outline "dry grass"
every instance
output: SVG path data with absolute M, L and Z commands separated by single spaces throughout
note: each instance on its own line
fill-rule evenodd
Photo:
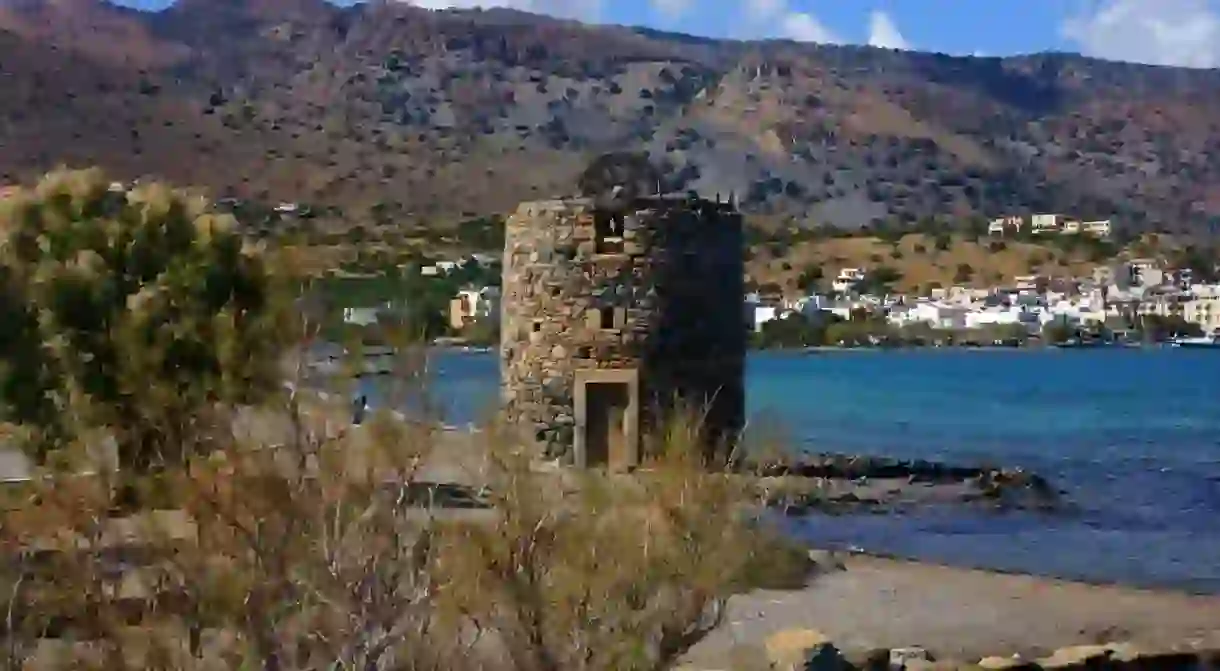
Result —
M 1002 250 L 991 250 L 987 238 L 977 242 L 954 236 L 946 250 L 937 250 L 934 237 L 921 234 L 905 235 L 896 245 L 874 237 L 838 238 L 799 242 L 778 259 L 759 254 L 746 265 L 749 276 L 758 283 L 773 282 L 793 290 L 802 272 L 812 266 L 820 266 L 826 278 L 833 278 L 840 269 L 850 267 L 870 269 L 885 265 L 902 273 L 902 280 L 895 286 L 902 291 L 922 290 L 933 284 L 946 287 L 958 284 L 987 286 L 1011 281 L 1016 276 L 1036 273 L 1053 276 L 1076 276 L 1087 274 L 1095 265 L 1079 255 L 1070 256 L 1055 248 L 1038 244 L 1007 241 Z M 969 265 L 973 270 L 971 282 L 955 282 L 960 264 Z M 900 258 L 893 258 L 896 249 Z
M 25 491 L 24 503 L 0 518 L 0 536 L 11 559 L 39 547 L 38 560 L 9 562 L 0 593 L 8 612 L 7 654 L 15 662 L 37 657 L 56 668 L 66 663 L 97 668 L 428 669 L 662 669 L 718 623 L 727 596 L 780 575 L 801 580 L 805 566 L 804 555 L 777 541 L 745 515 L 751 495 L 739 478 L 706 470 L 692 459 L 694 434 L 688 426 L 652 437 L 661 456 L 637 474 L 543 473 L 493 426 L 474 438 L 482 455 L 463 478 L 489 508 L 470 511 L 445 510 L 425 498 L 437 491 L 426 475 L 445 450 L 446 438 L 431 423 L 408 423 L 383 412 L 362 426 L 337 433 L 324 412 L 303 412 L 301 399 L 290 397 L 264 411 L 283 413 L 288 430 L 275 447 L 241 434 L 218 450 L 143 482 L 145 511 L 112 519 L 114 483 L 108 474 L 84 479 L 54 473 Z

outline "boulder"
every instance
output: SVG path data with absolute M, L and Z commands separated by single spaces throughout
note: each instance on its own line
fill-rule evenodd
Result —
M 870 649 L 856 649 L 844 653 L 845 658 L 849 665 L 857 671 L 889 671 L 890 665 L 890 648 L 872 648 Z
M 767 659 L 775 671 L 847 671 L 849 665 L 829 637 L 818 631 L 809 629 L 792 629 L 778 632 L 768 637 L 765 644 Z
M 1039 660 L 1038 665 L 1049 671 L 1067 671 L 1071 670 L 1093 668 L 1109 659 L 1111 654 L 1111 649 L 1104 645 L 1081 645 L 1061 648 L 1057 650 L 1049 657 Z
M 1022 659 L 1020 656 L 1015 655 L 1010 657 L 991 656 L 981 659 L 976 665 L 985 671 L 1031 671 L 1038 668 L 1034 662 Z
M 919 659 L 912 659 L 902 667 L 903 671 L 969 671 L 973 666 L 956 660 L 942 660 L 938 661 Z
M 888 668 L 892 671 L 900 671 L 922 665 L 918 663 L 928 663 L 936 661 L 933 655 L 923 648 L 915 647 L 907 647 L 903 648 L 894 648 L 889 651 L 888 662 Z

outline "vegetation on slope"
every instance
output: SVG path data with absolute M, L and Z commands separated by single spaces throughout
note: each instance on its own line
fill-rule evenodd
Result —
M 95 0 L 69 3 L 34 0 L 0 8 L 0 68 L 9 83 L 0 111 L 13 140 L 0 158 L 0 180 L 38 175 L 59 161 L 103 165 L 127 178 L 150 174 L 209 187 L 217 197 L 309 203 L 324 213 L 308 225 L 322 235 L 360 227 L 367 232 L 436 227 L 509 210 L 520 200 L 569 193 L 588 156 L 609 150 L 646 149 L 666 162 L 676 185 L 710 195 L 736 193 L 747 211 L 844 226 L 879 222 L 912 223 L 932 215 L 959 217 L 1051 210 L 1085 218 L 1111 216 L 1131 227 L 1203 232 L 1220 216 L 1220 75 L 1213 71 L 1144 67 L 1056 54 L 997 59 L 773 42 L 720 42 L 625 28 L 589 26 L 504 10 L 430 12 L 401 3 L 366 3 L 342 9 L 319 0 L 224 2 L 181 1 L 161 13 L 138 13 Z

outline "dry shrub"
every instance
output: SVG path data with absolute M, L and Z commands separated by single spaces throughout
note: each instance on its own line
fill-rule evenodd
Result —
M 665 669 L 690 645 L 719 623 L 726 598 L 766 577 L 794 556 L 752 520 L 748 489 L 739 477 L 702 467 L 692 425 L 677 425 L 649 441 L 653 460 L 633 474 L 541 470 L 494 427 L 460 441 L 429 424 L 377 413 L 361 427 L 346 426 L 318 400 L 306 405 L 304 391 L 260 411 L 264 425 L 280 424 L 255 440 L 234 430 L 231 443 L 148 480 L 161 494 L 141 497 L 165 507 L 120 519 L 108 517 L 111 502 L 105 476 L 72 479 L 63 474 L 31 485 L 26 503 L 4 518 L 4 535 L 12 552 L 52 533 L 76 537 L 75 550 L 44 554 L 41 572 L 17 561 L 5 595 L 14 614 L 9 638 L 13 657 L 31 654 L 30 641 L 52 634 L 91 641 L 74 649 L 74 666 L 90 661 L 99 668 L 426 669 Z M 435 465 L 460 474 L 467 495 L 480 494 L 486 508 L 451 508 L 435 503 L 442 491 L 427 472 Z
M 463 524 L 444 536 L 455 560 L 444 567 L 463 610 L 493 634 L 511 668 L 526 670 L 573 669 L 662 669 L 719 622 L 724 600 L 731 594 L 763 537 L 742 518 L 745 489 L 725 473 L 708 473 L 692 467 L 690 444 L 663 455 L 645 470 L 632 475 L 607 476 L 590 472 L 575 477 L 568 491 L 557 491 L 553 477 L 531 473 L 514 455 L 498 456 L 492 488 L 500 522 L 492 525 Z

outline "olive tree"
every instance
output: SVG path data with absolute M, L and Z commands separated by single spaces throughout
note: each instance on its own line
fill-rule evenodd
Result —
M 286 313 L 260 249 L 246 244 L 230 216 L 215 213 L 204 198 L 156 184 L 118 190 L 97 170 L 51 172 L 33 189 L 20 189 L 0 203 L 0 418 L 31 429 L 30 450 L 39 461 L 84 429 L 103 429 L 116 443 L 120 467 L 139 473 L 182 458 L 201 446 L 198 427 L 209 425 L 201 420 L 227 405 L 255 401 L 276 386 Z

